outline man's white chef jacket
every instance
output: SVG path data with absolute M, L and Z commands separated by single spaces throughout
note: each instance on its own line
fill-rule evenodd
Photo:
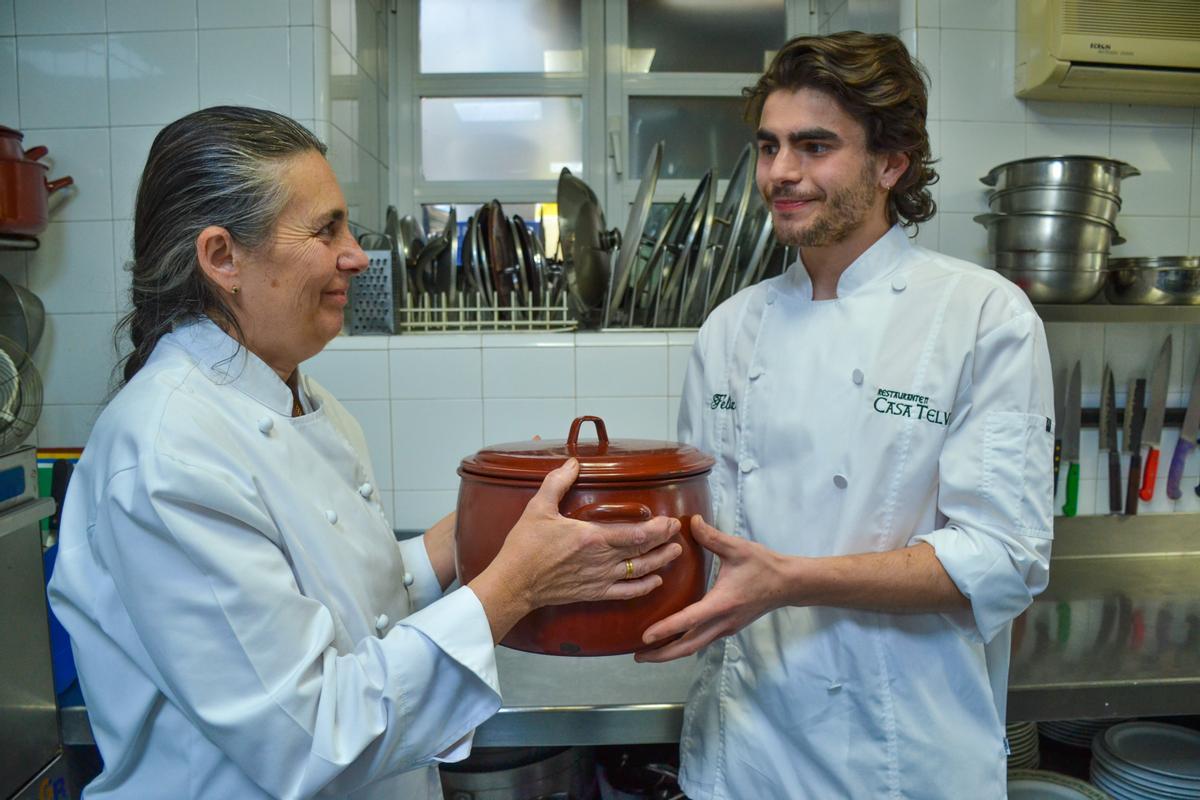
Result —
M 499 696 L 490 627 L 477 597 L 466 587 L 443 597 L 420 538 L 397 544 L 382 508 L 360 427 L 339 403 L 310 379 L 301 378 L 303 417 L 291 418 L 292 392 L 271 369 L 206 320 L 180 328 L 160 341 L 146 365 L 101 414 L 74 474 L 64 506 L 59 553 L 49 593 L 54 610 L 70 634 L 92 727 L 105 770 L 86 790 L 87 798 L 211 798 L 218 800 L 282 797 L 423 798 L 441 796 L 435 763 L 467 756 L 473 728 L 498 710 Z
M 809 276 L 802 264 L 737 294 L 714 312 L 698 334 L 684 386 L 678 436 L 718 458 L 711 479 L 717 527 L 791 556 L 823 556 L 888 551 L 927 541 L 971 607 L 961 613 L 907 614 L 812 607 L 779 609 L 702 651 L 682 733 L 682 786 L 691 798 L 948 798 L 1003 798 L 1005 791 L 1005 704 L 1011 622 L 1046 585 L 1052 532 L 1052 384 L 1043 326 L 1021 291 L 995 273 L 912 245 L 895 226 L 842 273 L 834 300 L 814 302 Z

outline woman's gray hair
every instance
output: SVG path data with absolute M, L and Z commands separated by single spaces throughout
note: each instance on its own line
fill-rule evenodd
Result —
M 196 244 L 199 233 L 208 226 L 224 227 L 236 243 L 252 250 L 266 244 L 289 197 L 280 175 L 287 159 L 311 150 L 323 154 L 327 149 L 313 134 L 293 120 L 275 112 L 244 107 L 218 106 L 194 112 L 164 127 L 153 141 L 138 189 L 134 217 L 131 310 L 117 326 L 117 336 L 127 327 L 133 348 L 123 361 L 122 384 L 127 383 L 148 359 L 159 339 L 180 323 L 206 316 L 241 337 L 242 332 L 221 291 L 207 278 L 197 261 Z

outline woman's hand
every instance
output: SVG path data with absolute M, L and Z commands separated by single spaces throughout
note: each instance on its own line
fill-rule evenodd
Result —
M 733 634 L 764 614 L 788 603 L 788 583 L 783 556 L 759 544 L 726 534 L 709 525 L 698 514 L 691 518 L 691 532 L 694 540 L 721 559 L 718 576 L 711 590 L 700 600 L 653 625 L 644 632 L 643 642 L 658 647 L 636 653 L 636 661 L 664 662 L 693 654 L 716 639 Z
M 423 536 L 427 554 L 432 567 L 443 591 L 456 579 L 455 555 L 455 534 L 456 512 L 452 512 L 439 520 Z
M 567 518 L 558 513 L 561 501 L 579 474 L 578 462 L 571 458 L 561 467 L 550 472 L 510 533 L 495 560 L 470 583 L 486 610 L 496 642 L 500 640 L 519 619 L 538 607 L 583 601 L 629 599 L 647 594 L 662 583 L 661 577 L 652 573 L 682 554 L 682 545 L 668 541 L 682 529 L 678 520 L 663 516 L 641 523 L 595 524 Z

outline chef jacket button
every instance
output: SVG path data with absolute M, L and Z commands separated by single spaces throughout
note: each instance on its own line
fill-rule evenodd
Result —
M 758 466 L 754 460 L 748 458 L 740 460 L 739 467 L 742 472 L 746 473 L 750 472 Z
M 764 374 L 765 370 L 760 366 L 753 366 L 749 373 L 749 378 L 752 380 L 756 380 Z
M 765 302 L 769 305 L 773 304 L 776 300 L 777 292 L 772 289 L 768 289 Z
M 864 375 L 862 371 L 856 368 L 852 372 L 852 380 L 855 385 L 861 385 L 864 379 Z
M 892 287 L 894 291 L 901 292 L 905 290 L 907 286 L 906 279 L 902 276 L 896 276 L 892 281 Z
M 332 509 L 327 509 L 325 512 L 325 516 L 330 524 L 336 524 L 338 520 L 338 516 L 336 511 Z
M 415 579 L 412 573 L 407 571 L 403 573 L 402 579 L 404 586 L 408 587 L 412 585 Z
M 375 626 L 378 631 L 382 631 L 386 629 L 390 622 L 389 617 L 385 614 L 380 614 L 375 622 Z
M 834 485 L 839 489 L 843 489 L 847 488 L 848 484 L 848 480 L 844 475 L 840 474 L 835 474 L 833 478 Z
M 358 493 L 364 498 L 369 498 L 374 490 L 372 486 L 369 482 L 365 482 L 358 487 Z
M 269 417 L 263 417 L 258 420 L 257 425 L 260 432 L 265 435 L 269 434 L 273 428 L 274 424 L 272 419 Z
M 735 663 L 740 660 L 741 654 L 737 645 L 731 642 L 727 647 L 726 652 L 727 658 L 730 663 Z

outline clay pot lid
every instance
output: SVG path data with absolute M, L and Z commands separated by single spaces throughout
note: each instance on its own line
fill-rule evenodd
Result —
M 540 440 L 508 443 L 487 447 L 461 461 L 460 473 L 490 477 L 535 481 L 540 482 L 548 472 L 560 466 L 567 458 L 574 457 L 580 461 L 580 481 L 645 481 L 688 476 L 710 471 L 715 460 L 694 447 L 676 442 L 636 439 L 609 439 L 603 420 L 592 415 L 574 419 L 566 440 Z M 580 428 L 584 422 L 594 422 L 598 439 L 579 441 Z

